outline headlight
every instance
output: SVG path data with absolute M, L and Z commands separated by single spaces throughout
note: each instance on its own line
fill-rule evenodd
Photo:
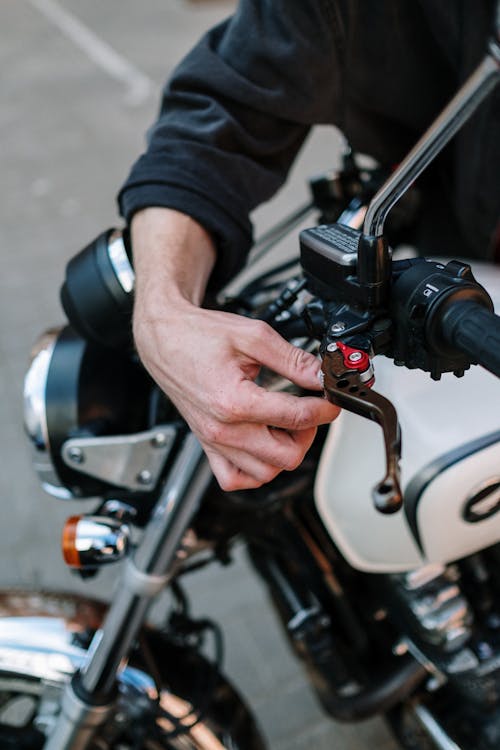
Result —
M 25 426 L 34 448 L 35 468 L 45 490 L 51 494 L 61 498 L 102 496 L 118 489 L 145 492 L 153 490 L 175 436 L 175 431 L 165 425 L 149 429 L 151 397 L 154 387 L 146 372 L 132 356 L 95 345 L 84 340 L 70 326 L 44 333 L 34 346 L 31 363 L 25 378 L 24 391 L 24 416 Z M 75 444 L 79 439 L 87 448 L 87 457 L 82 452 L 80 461 Z M 132 479 L 127 472 L 130 463 L 134 468 Z M 144 446 L 149 443 L 153 446 L 149 454 Z M 123 466 L 120 471 L 120 458 Z

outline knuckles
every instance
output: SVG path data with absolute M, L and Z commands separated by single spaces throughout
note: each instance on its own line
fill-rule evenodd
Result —
M 207 404 L 209 413 L 213 416 L 216 421 L 225 424 L 229 424 L 247 420 L 249 409 L 237 396 L 229 394 L 223 395 L 215 395 Z
M 308 428 L 312 426 L 316 423 L 316 413 L 313 407 L 310 403 L 302 401 L 302 402 L 298 404 L 295 410 L 289 414 L 289 429 L 294 430 L 299 430 Z
M 248 418 L 249 408 L 247 405 L 238 398 L 228 398 L 224 405 L 223 416 L 227 422 L 239 422 L 244 421 Z
M 230 492 L 235 491 L 239 489 L 244 489 L 238 485 L 237 478 L 230 475 L 225 475 L 221 476 L 216 474 L 217 481 L 221 489 L 226 492 Z
M 310 370 L 312 365 L 315 363 L 315 359 L 309 352 L 297 347 L 290 346 L 289 353 L 289 363 L 291 371 L 298 373 L 305 373 Z
M 255 477 L 241 473 L 237 470 L 225 473 L 224 475 L 216 474 L 217 481 L 222 490 L 226 492 L 231 492 L 250 489 L 257 489 L 271 481 L 279 474 L 281 470 L 270 466 L 262 470 L 259 477 Z
M 248 325 L 247 334 L 247 340 L 249 344 L 255 345 L 270 341 L 273 337 L 273 329 L 265 321 L 253 319 L 245 319 Z
M 203 440 L 212 445 L 220 444 L 224 442 L 226 431 L 225 425 L 219 421 L 211 420 L 209 421 L 205 421 L 199 430 Z
M 289 447 L 285 456 L 281 463 L 282 468 L 287 471 L 293 471 L 300 466 L 313 441 L 316 431 L 314 430 L 310 438 L 304 443 L 299 444 L 295 443 L 290 447 Z
M 299 467 L 303 460 L 306 452 L 306 450 L 299 450 L 293 455 L 289 455 L 283 463 L 284 463 L 283 469 L 287 471 L 293 471 Z

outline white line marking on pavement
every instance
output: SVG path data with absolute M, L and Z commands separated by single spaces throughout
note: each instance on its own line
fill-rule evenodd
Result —
M 33 6 L 58 28 L 68 38 L 86 54 L 88 58 L 103 70 L 111 77 L 125 85 L 127 91 L 126 96 L 127 102 L 133 105 L 141 105 L 157 87 L 151 79 L 99 37 L 85 24 L 54 0 L 27 0 Z

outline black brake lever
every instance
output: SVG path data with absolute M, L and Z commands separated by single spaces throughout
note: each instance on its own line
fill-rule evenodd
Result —
M 397 512 L 401 508 L 403 499 L 400 484 L 400 475 L 401 441 L 399 424 L 396 411 L 392 403 L 380 394 L 370 389 L 374 379 L 369 355 L 364 351 L 350 347 L 341 342 L 329 343 L 323 356 L 322 370 L 324 379 L 323 385 L 327 399 L 335 405 L 376 422 L 382 427 L 384 438 L 386 458 L 386 477 L 372 489 L 372 496 L 376 509 L 386 514 Z

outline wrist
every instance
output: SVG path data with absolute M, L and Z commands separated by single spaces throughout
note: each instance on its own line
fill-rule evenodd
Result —
M 170 209 L 153 207 L 141 210 L 133 218 L 131 224 L 132 249 L 136 276 L 136 304 L 165 310 L 172 306 L 201 305 L 216 256 L 215 245 L 209 233 L 199 224 L 189 216 Z

